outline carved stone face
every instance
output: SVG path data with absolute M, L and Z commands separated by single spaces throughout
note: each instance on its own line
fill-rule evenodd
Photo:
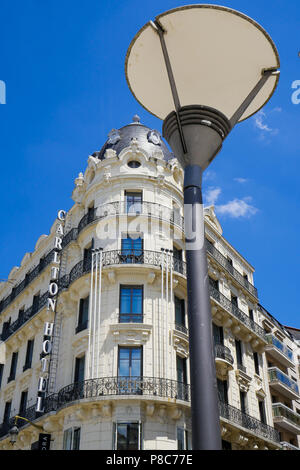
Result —
M 121 138 L 119 130 L 115 129 L 113 129 L 109 132 L 108 137 L 108 143 L 113 145 L 117 143 Z
M 155 145 L 159 145 L 161 141 L 160 133 L 155 130 L 152 130 L 148 132 L 147 137 L 148 141 L 154 144 Z

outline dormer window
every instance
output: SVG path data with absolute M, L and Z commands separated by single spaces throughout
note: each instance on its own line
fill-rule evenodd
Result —
M 136 169 L 134 168 L 138 168 L 142 165 L 141 164 L 140 162 L 135 160 L 130 160 L 132 161 L 129 161 L 127 165 L 131 168 Z

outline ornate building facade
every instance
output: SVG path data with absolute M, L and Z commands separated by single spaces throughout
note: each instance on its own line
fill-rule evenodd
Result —
M 183 232 L 183 171 L 156 131 L 141 124 L 136 115 L 131 124 L 111 131 L 102 149 L 89 157 L 86 170 L 76 178 L 72 197 L 74 204 L 68 212 L 59 211 L 48 235 L 41 235 L 33 253 L 26 253 L 20 266 L 12 268 L 8 280 L 0 286 L 0 422 L 0 449 L 35 449 L 40 433 L 51 434 L 51 449 L 127 449 L 172 450 L 191 449 L 191 425 L 186 274 Z M 216 367 L 223 449 L 293 449 L 299 447 L 300 421 L 299 380 L 299 343 L 294 330 L 284 327 L 260 305 L 253 281 L 253 268 L 224 237 L 213 207 L 205 208 L 206 238 Z M 13 446 L 9 434 L 17 415 L 28 420 L 16 419 L 20 431 Z

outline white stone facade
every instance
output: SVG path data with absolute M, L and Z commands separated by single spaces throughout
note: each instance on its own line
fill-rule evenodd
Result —
M 54 221 L 49 235 L 42 235 L 37 242 L 33 253 L 26 253 L 19 267 L 13 268 L 6 283 L 0 286 L 0 329 L 3 341 L 0 348 L 1 377 L 0 400 L 0 449 L 30 449 L 38 439 L 39 429 L 19 419 L 20 432 L 13 448 L 8 433 L 15 415 L 23 416 L 51 435 L 51 449 L 75 448 L 94 449 L 136 448 L 153 450 L 191 448 L 191 418 L 189 396 L 189 360 L 183 230 L 183 199 L 182 194 L 183 172 L 175 158 L 165 158 L 164 150 L 160 145 L 152 144 L 151 150 L 142 143 L 151 131 L 136 121 L 129 127 L 133 138 L 119 152 L 114 144 L 108 145 L 101 160 L 96 154 L 89 157 L 87 169 L 76 178 L 72 196 L 74 204 L 66 216 L 60 262 L 56 314 L 46 309 L 58 220 Z M 216 342 L 216 366 L 221 403 L 220 414 L 223 446 L 234 449 L 277 449 L 298 447 L 300 430 L 299 373 L 298 361 L 299 345 L 290 332 L 279 324 L 259 303 L 256 290 L 253 285 L 253 268 L 224 238 L 213 207 L 205 208 L 205 215 L 211 295 L 212 317 Z M 52 351 L 45 411 L 39 415 L 35 414 L 39 378 L 48 376 L 42 370 L 41 354 L 43 345 L 45 322 L 55 322 L 55 337 L 52 341 Z M 91 285 L 92 249 L 101 249 L 101 276 L 94 271 Z M 143 240 L 130 246 L 121 240 L 129 235 Z M 89 296 L 88 323 L 82 320 L 87 311 L 83 300 Z M 13 353 L 17 353 L 16 368 L 12 366 Z M 29 353 L 28 340 L 33 340 L 33 351 Z M 122 367 L 129 371 L 125 379 Z M 129 312 L 121 310 L 129 305 Z M 119 132 L 122 143 L 122 127 Z

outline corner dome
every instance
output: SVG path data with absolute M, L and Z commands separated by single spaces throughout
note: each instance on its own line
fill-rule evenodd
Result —
M 117 155 L 125 148 L 130 146 L 132 139 L 137 139 L 139 146 L 145 150 L 150 156 L 158 148 L 163 152 L 164 158 L 167 161 L 175 157 L 168 149 L 159 132 L 140 123 L 140 119 L 139 116 L 135 115 L 131 123 L 119 129 L 112 129 L 108 135 L 108 139 L 103 146 L 100 151 L 94 152 L 92 156 L 101 160 L 105 158 L 104 156 L 107 149 L 112 149 L 116 151 Z

